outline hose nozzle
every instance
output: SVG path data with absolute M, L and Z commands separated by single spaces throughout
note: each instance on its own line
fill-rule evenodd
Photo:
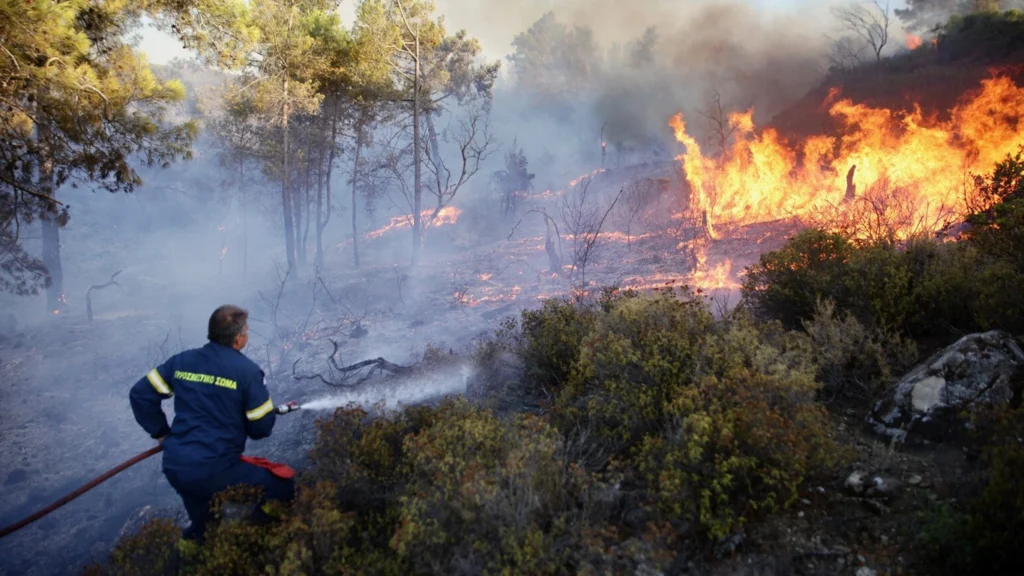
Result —
M 278 414 L 286 414 L 300 409 L 300 406 L 295 401 L 291 401 L 280 405 L 275 408 L 275 412 Z

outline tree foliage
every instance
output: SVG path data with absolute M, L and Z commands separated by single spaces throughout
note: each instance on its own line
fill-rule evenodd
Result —
M 0 29 L 4 30 L 0 65 L 0 138 L 4 143 L 0 156 L 0 288 L 19 294 L 33 294 L 56 278 L 50 292 L 61 292 L 59 270 L 47 270 L 43 263 L 20 248 L 20 232 L 38 218 L 51 223 L 53 230 L 69 221 L 68 205 L 56 200 L 56 191 L 64 185 L 97 187 L 112 192 L 132 192 L 142 182 L 132 163 L 137 160 L 146 165 L 162 165 L 188 156 L 197 125 L 190 123 L 172 125 L 164 121 L 168 105 L 183 99 L 184 91 L 180 81 L 158 82 L 146 62 L 123 38 L 133 26 L 141 13 L 140 8 L 127 2 L 93 2 L 77 0 L 62 2 L 5 2 L 0 8 Z M 59 252 L 45 264 L 59 267 Z

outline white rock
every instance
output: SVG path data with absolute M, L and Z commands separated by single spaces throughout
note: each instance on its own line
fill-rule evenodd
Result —
M 1017 367 L 1024 363 L 1024 353 L 1010 334 L 1000 331 L 989 331 L 965 336 L 909 372 L 876 404 L 867 420 L 877 433 L 900 442 L 907 440 L 910 434 L 916 442 L 943 441 L 964 428 L 967 421 L 959 417 L 965 411 L 969 412 L 978 406 L 1009 403 L 1013 396 L 1010 380 Z

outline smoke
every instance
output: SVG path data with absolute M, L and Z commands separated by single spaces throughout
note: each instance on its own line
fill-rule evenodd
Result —
M 728 1 L 703 1 L 684 5 L 666 0 L 642 0 L 626 3 L 608 0 L 555 2 L 539 0 L 485 6 L 466 0 L 438 0 L 437 5 L 451 29 L 464 28 L 482 41 L 487 58 L 503 60 L 503 81 L 496 92 L 493 121 L 502 143 L 516 139 L 539 172 L 538 185 L 552 187 L 601 162 L 602 135 L 607 145 L 608 168 L 635 162 L 668 160 L 677 153 L 667 122 L 678 111 L 698 120 L 693 127 L 699 135 L 711 126 L 699 113 L 713 110 L 716 93 L 725 114 L 754 107 L 755 121 L 764 123 L 819 83 L 825 73 L 826 35 L 832 28 L 828 3 L 763 3 Z M 557 24 L 565 27 L 574 52 L 563 70 L 518 71 L 506 57 L 515 51 L 514 41 L 550 10 Z M 550 78 L 569 77 L 558 100 L 545 93 L 530 95 L 530 84 L 550 83 Z
M 1009 10 L 1014 9 L 1024 9 L 1024 1 L 1020 0 L 905 0 L 906 7 L 895 10 L 896 15 L 905 22 L 906 28 L 913 32 L 926 32 L 935 26 L 944 22 L 952 16 L 967 14 L 976 10 L 989 9 Z
M 447 395 L 463 393 L 475 372 L 475 367 L 468 363 L 450 365 L 434 371 L 391 381 L 386 384 L 343 391 L 305 402 L 300 406 L 304 410 L 330 410 L 354 404 L 367 409 L 383 404 L 386 409 L 395 409 L 405 405 L 417 404 Z

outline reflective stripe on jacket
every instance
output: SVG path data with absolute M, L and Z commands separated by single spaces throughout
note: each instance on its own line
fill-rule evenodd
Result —
M 150 371 L 133 386 L 129 395 L 133 412 L 138 423 L 154 438 L 166 437 L 163 444 L 163 467 L 167 469 L 219 473 L 238 461 L 244 450 L 247 438 L 260 439 L 270 435 L 276 419 L 273 404 L 265 384 L 263 371 L 252 360 L 233 348 L 211 342 L 200 348 L 181 352 Z M 174 419 L 170 427 L 161 406 L 161 401 L 174 397 Z

